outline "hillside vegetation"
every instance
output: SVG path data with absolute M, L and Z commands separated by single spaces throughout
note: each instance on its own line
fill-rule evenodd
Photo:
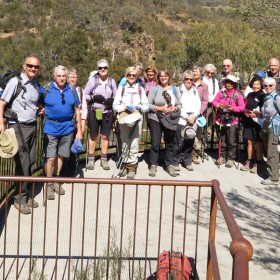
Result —
M 9 68 L 18 69 L 22 63 L 25 56 L 30 53 L 37 53 L 41 59 L 42 69 L 39 74 L 41 82 L 52 80 L 52 70 L 55 65 L 59 64 L 76 67 L 80 74 L 82 85 L 86 82 L 89 72 L 95 69 L 97 60 L 106 57 L 110 62 L 112 76 L 117 79 L 123 74 L 126 67 L 138 61 L 142 61 L 146 65 L 151 62 L 155 62 L 158 68 L 166 67 L 171 70 L 175 79 L 185 70 L 195 63 L 205 64 L 210 63 L 220 66 L 224 58 L 231 58 L 238 67 L 239 72 L 250 72 L 265 68 L 269 57 L 275 56 L 280 58 L 280 51 L 278 23 L 279 4 L 271 4 L 267 1 L 222 1 L 144 0 L 140 1 L 122 0 L 110 0 L 106 1 L 92 0 L 27 0 L 23 1 L 15 0 L 1 0 L 0 5 L 0 45 L 1 49 L 0 68 L 1 73 Z

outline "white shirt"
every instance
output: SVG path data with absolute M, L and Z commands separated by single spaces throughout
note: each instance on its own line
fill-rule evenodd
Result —
M 218 92 L 219 90 L 219 84 L 217 79 L 215 77 L 214 80 L 214 86 L 213 83 L 213 79 L 206 76 L 203 76 L 202 81 L 208 85 L 208 102 L 210 102 L 211 103 Z M 214 91 L 214 87 L 215 85 L 215 89 Z
M 198 116 L 200 112 L 201 105 L 201 101 L 197 89 L 193 87 L 192 86 L 190 90 L 187 90 L 184 84 L 182 84 L 181 89 L 181 101 L 182 105 L 181 112 L 181 118 L 180 118 L 178 123 L 182 125 L 186 125 L 187 123 L 185 119 L 187 117 L 191 115 L 189 114 L 195 114 L 193 115 Z

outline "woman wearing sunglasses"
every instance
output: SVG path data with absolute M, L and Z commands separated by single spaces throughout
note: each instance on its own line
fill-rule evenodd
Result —
M 90 77 L 85 87 L 84 92 L 86 99 L 88 103 L 88 124 L 90 135 L 89 139 L 88 154 L 88 160 L 87 167 L 89 170 L 93 170 L 95 165 L 95 152 L 96 142 L 100 132 L 101 138 L 101 158 L 100 163 L 101 167 L 105 170 L 110 170 L 107 158 L 107 153 L 109 142 L 109 136 L 112 129 L 113 122 L 114 116 L 113 118 L 112 106 L 114 98 L 116 94 L 117 88 L 115 80 L 109 76 L 109 65 L 107 60 L 103 59 L 97 62 L 97 73 L 95 72 L 93 76 Z
M 218 125 L 219 129 L 219 155 L 216 164 L 219 165 L 225 164 L 226 167 L 231 168 L 233 167 L 236 156 L 237 139 L 236 139 L 239 120 L 239 113 L 243 113 L 245 106 L 244 99 L 241 93 L 237 90 L 238 85 L 238 81 L 236 77 L 232 75 L 228 75 L 224 80 L 224 88 L 218 92 L 212 103 L 213 107 L 217 108 L 216 124 Z
M 195 140 L 195 137 L 191 139 L 186 139 L 181 136 L 181 131 L 186 125 L 191 126 L 197 131 L 195 124 L 197 116 L 200 114 L 201 104 L 201 100 L 198 92 L 196 88 L 193 83 L 194 79 L 194 74 L 192 70 L 188 70 L 183 73 L 182 78 L 182 84 L 178 86 L 181 96 L 181 101 L 182 105 L 180 118 L 176 129 L 175 146 L 175 154 L 174 158 L 175 164 L 175 170 L 180 170 L 179 165 L 182 157 L 182 164 L 188 171 L 193 171 L 192 158 L 192 151 Z
M 148 101 L 145 92 L 144 88 L 137 82 L 138 74 L 136 67 L 128 67 L 125 72 L 126 84 L 118 88 L 116 96 L 114 100 L 113 107 L 114 111 L 118 113 L 118 120 L 119 124 L 120 134 L 122 149 L 122 161 L 124 170 L 118 175 L 124 176 L 127 172 L 127 179 L 134 179 L 135 177 L 138 165 L 139 139 L 141 134 L 142 124 L 142 113 L 148 111 Z
M 279 115 L 280 111 L 280 98 L 276 91 L 276 82 L 273 78 L 269 77 L 264 79 L 264 87 L 265 91 L 264 104 L 261 110 L 261 114 L 263 121 L 263 126 L 261 131 L 261 135 L 264 145 L 265 153 L 267 157 L 267 162 L 268 178 L 261 181 L 261 184 L 266 185 L 278 185 L 279 177 L 279 147 L 278 149 L 279 141 L 279 133 L 280 119 Z

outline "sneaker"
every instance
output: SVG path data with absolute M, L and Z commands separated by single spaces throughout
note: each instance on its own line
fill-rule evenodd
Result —
M 180 171 L 180 166 L 178 165 L 173 165 L 174 170 L 176 171 Z
M 225 167 L 230 168 L 232 168 L 234 165 L 234 161 L 232 160 L 228 160 L 225 165 Z
M 46 196 L 48 200 L 54 200 L 55 198 L 53 187 L 53 184 L 48 183 L 46 186 Z
M 152 177 L 155 177 L 156 175 L 157 170 L 157 166 L 155 165 L 151 165 L 148 175 Z
M 136 173 L 133 171 L 129 171 L 127 177 L 127 179 L 135 179 L 135 177 Z
M 272 180 L 268 178 L 263 180 L 262 179 L 261 184 L 266 185 L 278 185 L 278 181 L 272 181 Z
M 226 163 L 226 161 L 222 156 L 221 158 L 216 160 L 216 165 L 221 165 Z
M 250 168 L 250 173 L 257 174 L 258 170 L 258 167 L 256 163 L 255 163 L 251 169 Z
M 27 204 L 28 207 L 32 208 L 36 208 L 40 205 L 39 204 L 35 199 L 29 198 Z
M 14 205 L 17 210 L 20 210 L 18 211 L 22 214 L 30 214 L 31 212 L 31 208 L 26 205 L 28 204 L 24 203 L 20 205 L 19 203 L 15 202 L 14 201 Z
M 186 168 L 188 171 L 194 171 L 193 165 L 191 164 L 192 165 L 187 165 Z
M 101 158 L 100 163 L 101 167 L 105 170 L 110 170 L 110 165 L 109 167 L 107 158 Z
M 194 155 L 193 157 L 192 155 L 192 162 L 195 164 L 200 164 L 199 156 L 198 155 Z
M 58 194 L 59 193 L 60 195 L 64 195 L 65 194 L 65 190 L 61 187 L 60 183 L 53 183 L 52 188 L 54 192 Z
M 95 163 L 95 159 L 91 157 L 88 158 L 87 169 L 92 170 L 94 170 Z
M 175 171 L 173 165 L 171 165 L 167 167 L 167 171 L 170 176 L 175 177 L 179 174 L 175 172 L 177 171 Z
M 247 160 L 244 165 L 245 166 L 243 166 L 239 169 L 242 171 L 250 171 L 250 167 L 251 163 L 250 165 L 251 162 L 248 160 Z

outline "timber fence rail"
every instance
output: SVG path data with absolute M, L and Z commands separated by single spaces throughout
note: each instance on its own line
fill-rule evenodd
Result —
M 253 252 L 252 246 L 243 236 L 220 190 L 218 180 L 206 181 L 145 180 L 64 178 L 30 177 L 0 177 L 2 183 L 6 188 L 6 196 L 8 196 L 8 187 L 11 182 L 32 182 L 32 191 L 40 205 L 29 215 L 21 215 L 6 199 L 1 212 L 0 242 L 1 254 L 0 272 L 3 279 L 145 279 L 157 271 L 157 258 L 163 250 L 179 251 L 188 256 L 192 266 L 194 279 L 249 279 L 249 262 Z M 61 182 L 66 191 L 65 195 L 56 195 L 56 199 L 52 201 L 44 199 L 44 182 Z M 228 240 L 220 237 L 220 230 L 229 236 Z

